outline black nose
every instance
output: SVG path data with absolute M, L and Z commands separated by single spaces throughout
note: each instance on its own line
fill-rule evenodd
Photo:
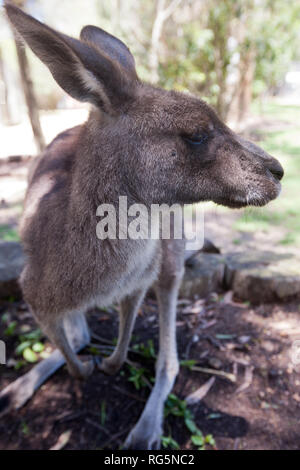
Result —
M 284 171 L 281 165 L 278 161 L 274 161 L 274 162 L 269 163 L 268 162 L 267 167 L 272 174 L 276 179 L 280 180 L 282 179 L 284 175 Z

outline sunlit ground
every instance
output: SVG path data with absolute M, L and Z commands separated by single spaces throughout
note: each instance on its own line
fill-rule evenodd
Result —
M 0 238 L 9 241 L 18 239 L 17 228 L 17 223 L 22 211 L 22 205 L 27 185 L 26 178 L 30 161 L 11 164 L 7 164 L 5 161 L 7 157 L 18 156 L 33 156 L 37 154 L 32 132 L 27 116 L 22 123 L 12 126 L 4 126 L 0 124 L 0 134 L 1 138 L 0 157 Z M 58 110 L 50 112 L 40 112 L 41 123 L 46 143 L 50 143 L 59 132 L 84 122 L 88 113 L 87 109 L 81 108 L 80 109 L 62 110 Z
M 36 149 L 29 120 L 27 115 L 20 124 L 11 126 L 5 126 L 0 123 L 1 146 L 0 147 L 0 159 L 5 158 L 11 155 L 36 155 Z M 81 123 L 86 119 L 88 111 L 84 108 L 75 109 L 48 111 L 40 111 L 40 117 L 43 133 L 45 137 L 46 143 L 50 143 L 53 138 L 60 132 L 68 128 Z

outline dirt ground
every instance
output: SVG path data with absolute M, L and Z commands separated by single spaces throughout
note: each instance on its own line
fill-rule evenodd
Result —
M 261 305 L 256 307 L 232 301 L 231 296 L 220 294 L 192 304 L 180 301 L 178 307 L 177 334 L 180 360 L 194 359 L 197 366 L 214 370 L 219 374 L 232 373 L 235 383 L 220 375 L 215 375 L 215 382 L 202 400 L 190 407 L 197 425 L 204 435 L 212 434 L 216 442 L 215 449 L 298 449 L 300 436 L 300 371 L 293 366 L 290 355 L 292 342 L 300 338 L 299 315 L 299 304 L 294 302 L 282 305 Z M 114 377 L 108 377 L 97 371 L 84 383 L 72 379 L 64 367 L 51 378 L 22 409 L 5 416 L 0 421 L 0 449 L 49 449 L 56 445 L 69 449 L 117 449 L 140 415 L 150 390 L 151 382 L 138 390 L 130 379 L 129 365 L 125 364 L 119 374 Z M 139 314 L 128 358 L 152 376 L 154 372 L 154 361 L 134 352 L 136 346 L 153 338 L 156 349 L 158 336 L 157 309 L 156 301 L 148 296 Z M 15 349 L 18 343 L 18 334 L 23 330 L 36 328 L 23 302 L 3 302 L 0 313 L 6 322 L 17 321 L 17 326 L 13 335 L 7 338 L 7 359 L 16 359 Z M 104 347 L 101 337 L 113 341 L 117 334 L 117 311 L 92 310 L 88 316 L 91 329 L 101 338 L 93 339 L 94 351 L 97 345 Z M 173 391 L 182 400 L 209 380 L 214 374 L 194 371 L 183 365 Z M 182 417 L 168 416 L 165 422 L 164 436 L 172 436 L 182 449 L 194 448 Z M 13 367 L 1 369 L 0 390 L 33 365 L 27 365 L 16 372 Z M 4 337 L 4 321 L 0 325 L 0 337 Z M 81 353 L 86 355 L 90 352 L 87 348 Z

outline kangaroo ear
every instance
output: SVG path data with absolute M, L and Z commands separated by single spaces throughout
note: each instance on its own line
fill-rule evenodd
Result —
M 5 5 L 7 14 L 13 26 L 33 51 L 49 69 L 56 81 L 66 92 L 79 101 L 87 101 L 92 103 L 109 113 L 115 113 L 119 108 L 132 94 L 133 81 L 128 80 L 127 74 L 123 72 L 118 62 L 113 62 L 106 53 L 102 53 L 99 48 L 64 35 L 41 23 L 10 3 Z
M 106 32 L 100 28 L 93 26 L 89 25 L 84 27 L 81 31 L 80 36 L 81 40 L 92 44 L 96 47 L 101 51 L 105 53 L 113 60 L 118 62 L 128 73 L 135 78 L 137 77 L 135 66 L 135 60 L 129 49 L 122 41 L 117 38 Z

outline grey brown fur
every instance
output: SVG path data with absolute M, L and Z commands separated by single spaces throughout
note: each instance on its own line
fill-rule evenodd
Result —
M 160 325 L 159 351 L 156 370 L 156 382 L 142 415 L 125 442 L 125 447 L 150 449 L 159 447 L 162 430 L 163 405 L 178 373 L 175 322 L 177 294 L 183 272 L 184 242 L 176 240 L 98 240 L 95 231 L 97 222 L 96 209 L 102 203 L 117 203 L 119 195 L 128 196 L 128 205 L 133 203 L 184 204 L 210 200 L 234 208 L 250 205 L 264 205 L 278 196 L 283 170 L 277 160 L 235 134 L 221 121 L 207 104 L 193 96 L 160 89 L 141 82 L 137 76 L 132 55 L 123 43 L 98 28 L 89 26 L 83 29 L 79 41 L 52 30 L 8 3 L 6 10 L 11 23 L 40 59 L 45 63 L 60 86 L 75 98 L 93 104 L 87 123 L 58 135 L 40 157 L 30 177 L 21 229 L 22 240 L 28 261 L 20 279 L 24 296 L 38 322 L 65 357 L 69 370 L 75 377 L 86 378 L 92 371 L 94 363 L 80 361 L 69 342 L 64 326 L 79 317 L 85 326 L 84 312 L 94 305 L 104 306 L 120 301 L 120 318 L 119 339 L 115 352 L 101 363 L 100 368 L 107 373 L 116 373 L 124 362 L 137 311 L 148 288 L 154 283 L 159 305 Z M 200 134 L 206 137 L 200 145 L 197 139 Z M 78 344 L 87 343 L 87 337 L 78 339 Z

